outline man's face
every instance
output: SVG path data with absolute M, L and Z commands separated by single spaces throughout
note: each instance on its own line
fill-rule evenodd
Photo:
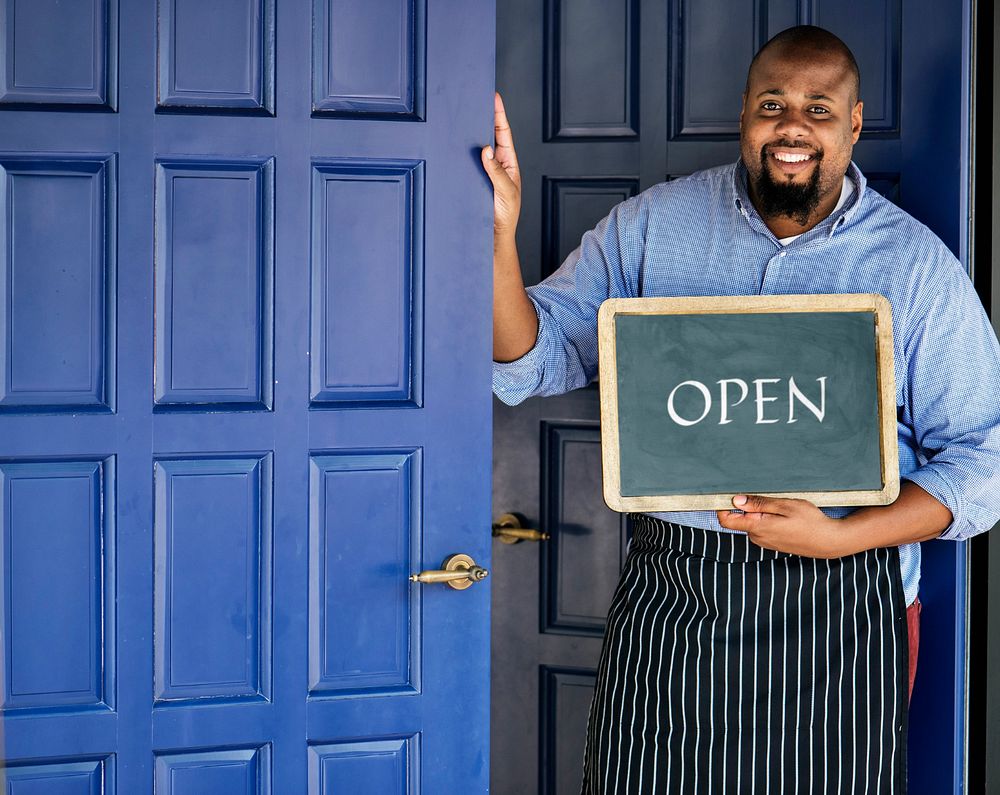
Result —
M 851 73 L 842 59 L 821 52 L 791 55 L 778 50 L 763 54 L 751 71 L 741 113 L 741 155 L 749 174 L 751 194 L 764 218 L 786 216 L 803 227 L 832 211 L 840 192 L 843 177 L 850 163 L 853 145 L 859 138 L 862 122 L 862 103 L 855 100 Z

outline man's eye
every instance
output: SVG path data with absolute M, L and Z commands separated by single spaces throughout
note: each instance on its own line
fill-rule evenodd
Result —
M 822 115 L 827 114 L 830 112 L 827 108 L 820 106 L 815 106 L 810 108 L 810 112 L 817 115 Z
M 762 104 L 761 109 L 767 111 L 775 111 L 780 110 L 780 106 L 777 102 L 769 101 Z

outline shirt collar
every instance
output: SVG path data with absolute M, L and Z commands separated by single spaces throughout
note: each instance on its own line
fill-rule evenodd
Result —
M 854 188 L 853 195 L 846 205 L 818 224 L 809 234 L 819 229 L 826 229 L 828 237 L 851 222 L 861 205 L 866 185 L 866 178 L 852 160 L 845 175 L 851 180 Z M 733 166 L 732 175 L 733 200 L 736 208 L 755 229 L 770 234 L 770 230 L 766 227 L 749 198 L 747 183 L 748 171 L 740 158 Z

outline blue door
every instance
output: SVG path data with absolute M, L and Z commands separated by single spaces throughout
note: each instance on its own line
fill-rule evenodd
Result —
M 0 9 L 0 562 L 4 791 L 13 795 L 393 793 L 486 791 L 488 766 L 488 580 L 462 590 L 407 579 L 459 552 L 489 567 L 489 339 L 492 199 L 476 151 L 491 135 L 494 34 L 492 3 L 428 0 L 159 0 L 1 0 Z

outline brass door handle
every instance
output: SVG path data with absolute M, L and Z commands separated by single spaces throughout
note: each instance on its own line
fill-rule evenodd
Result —
M 445 583 L 452 588 L 462 590 L 486 578 L 489 574 L 488 570 L 478 566 L 470 556 L 463 554 L 454 554 L 445 558 L 441 565 L 441 570 L 427 570 L 410 576 L 410 581 L 424 583 Z
M 538 542 L 550 539 L 549 534 L 535 529 L 522 528 L 520 520 L 515 514 L 505 512 L 497 521 L 492 524 L 492 536 L 507 544 L 514 544 L 524 540 Z

